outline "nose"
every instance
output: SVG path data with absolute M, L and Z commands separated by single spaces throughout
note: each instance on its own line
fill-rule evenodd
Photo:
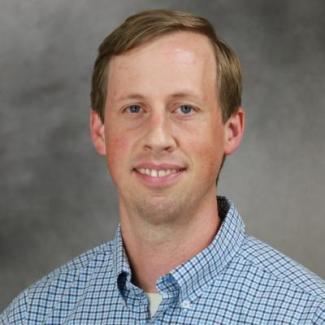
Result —
M 154 112 L 150 117 L 147 122 L 144 139 L 143 146 L 146 151 L 151 151 L 154 153 L 168 152 L 172 152 L 175 148 L 177 144 L 174 136 L 172 133 L 170 122 L 168 119 L 168 113 L 164 112 Z

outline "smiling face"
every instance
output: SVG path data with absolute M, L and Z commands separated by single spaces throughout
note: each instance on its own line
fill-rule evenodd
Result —
M 107 97 L 105 108 L 105 121 L 103 125 L 97 113 L 92 112 L 92 137 L 98 152 L 107 156 L 108 168 L 119 193 L 121 218 L 135 214 L 155 223 L 175 221 L 181 215 L 190 214 L 215 201 L 215 181 L 218 175 L 223 157 L 236 149 L 239 144 L 242 132 L 238 127 L 242 127 L 242 119 L 241 110 L 223 124 L 217 96 L 216 65 L 213 49 L 206 37 L 192 32 L 179 32 L 166 35 L 123 54 L 115 57 L 109 62 Z

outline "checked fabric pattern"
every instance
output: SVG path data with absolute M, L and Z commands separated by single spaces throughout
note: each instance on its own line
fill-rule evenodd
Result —
M 0 316 L 0 325 L 45 324 L 55 325 L 60 324 L 72 325 L 99 324 L 117 325 L 122 324 L 221 324 L 225 325 L 238 324 L 274 325 L 295 324 L 325 324 L 325 286 L 323 280 L 269 246 L 249 236 L 245 232 L 243 221 L 232 203 L 225 198 L 218 197 L 219 213 L 223 220 L 220 230 L 209 246 L 191 259 L 160 278 L 156 285 L 163 298 L 158 310 L 152 319 L 149 315 L 148 299 L 143 292 L 131 282 L 132 274 L 123 246 L 120 229 L 117 229 L 115 239 L 84 254 L 62 267 L 54 271 L 21 293 Z

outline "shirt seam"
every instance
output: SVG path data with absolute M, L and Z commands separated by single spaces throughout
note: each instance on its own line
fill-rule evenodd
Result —
M 321 297 L 320 298 L 314 293 L 310 292 L 305 289 L 301 288 L 301 286 L 296 284 L 289 281 L 286 281 L 285 278 L 275 275 L 273 272 L 268 270 L 264 267 L 259 266 L 256 262 L 251 261 L 246 258 L 242 253 L 240 253 L 240 257 L 244 260 L 245 260 L 245 265 L 248 265 L 253 266 L 257 269 L 269 275 L 278 280 L 282 281 L 282 282 L 287 284 L 291 287 L 293 287 L 313 298 L 315 301 L 316 302 L 325 302 L 325 298 Z

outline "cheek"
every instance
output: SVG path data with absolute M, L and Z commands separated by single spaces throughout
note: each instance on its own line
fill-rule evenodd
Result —
M 201 168 L 202 168 L 208 171 L 209 170 L 214 170 L 218 169 L 218 167 L 222 158 L 222 156 L 221 151 L 217 150 L 216 147 L 210 146 L 205 146 L 205 150 L 201 150 L 200 149 L 198 158 L 199 157 L 201 164 Z
M 128 138 L 120 137 L 108 136 L 107 139 L 106 145 L 107 157 L 109 168 L 110 170 L 114 169 L 115 166 L 122 165 L 127 152 L 130 145 L 128 140 L 126 139 Z
M 195 153 L 197 161 L 201 166 L 201 168 L 212 170 L 218 169 L 221 163 L 224 153 L 223 140 L 221 132 L 211 132 L 205 134 L 201 136 L 197 133 L 197 139 L 190 142 L 188 147 L 191 152 Z

